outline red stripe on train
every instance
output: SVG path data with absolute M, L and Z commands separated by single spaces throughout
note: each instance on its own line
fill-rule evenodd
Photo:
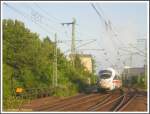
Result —
M 122 81 L 118 80 L 113 80 L 113 83 L 120 83 Z

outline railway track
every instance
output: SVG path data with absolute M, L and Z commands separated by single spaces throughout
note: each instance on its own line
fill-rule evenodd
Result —
M 145 102 L 147 102 L 145 98 L 146 95 L 145 92 L 142 92 L 136 89 L 135 88 L 133 93 L 133 90 L 131 94 L 132 95 L 124 96 L 124 100 L 123 98 L 122 103 L 120 103 L 120 107 L 118 106 L 115 111 L 144 111 L 145 110 L 146 112 L 147 108 L 146 110 L 147 106 L 147 103 Z M 144 102 L 146 103 L 142 103 L 142 101 Z M 139 104 L 141 105 L 138 105 Z
M 129 105 L 135 98 L 137 95 L 137 90 L 136 90 L 133 92 L 128 91 L 126 94 L 125 93 L 121 100 L 118 104 L 113 110 L 114 111 L 123 111 L 123 109 Z
M 73 97 L 67 98 L 54 103 L 51 103 L 46 106 L 40 107 L 38 107 L 34 110 L 39 111 L 44 111 L 42 110 L 46 111 L 44 110 L 49 111 L 55 111 L 56 110 L 57 111 L 62 108 L 65 107 L 70 106 L 68 105 L 73 105 L 73 103 L 74 103 L 88 99 L 90 99 L 96 96 L 99 96 L 101 94 L 91 94 L 87 95 L 83 94 L 81 95 L 80 95 Z
M 114 92 L 106 93 L 97 93 L 85 94 L 81 94 L 76 96 L 63 99 L 59 100 L 56 100 L 56 102 L 53 102 L 49 101 L 49 103 L 45 105 L 40 105 L 32 110 L 37 111 L 100 111 L 98 112 L 105 111 L 113 111 L 117 112 L 118 111 L 122 111 L 127 110 L 127 107 L 134 101 L 136 100 L 134 99 L 138 97 L 136 96 L 142 96 L 142 94 L 140 95 L 136 89 L 129 89 L 122 91 L 118 90 L 112 91 Z
M 44 111 L 42 110 L 47 111 L 86 111 L 91 109 L 91 107 L 102 104 L 105 102 L 107 102 L 113 98 L 115 96 L 117 95 L 115 94 L 120 95 L 120 91 L 113 91 L 115 92 L 105 93 L 94 93 L 87 95 L 78 96 L 75 98 L 71 98 L 65 99 L 61 101 L 55 103 L 42 107 L 38 107 L 34 110 L 37 111 Z
M 111 101 L 110 99 L 109 102 L 100 102 L 102 103 L 95 105 L 97 106 L 94 106 L 88 110 L 91 111 L 121 111 L 126 107 L 133 101 L 136 96 L 137 91 L 135 91 L 131 90 L 133 91 L 129 90 L 128 91 L 124 91 L 122 95 L 120 95 L 117 97 L 112 97 Z
M 123 97 L 122 93 L 123 94 L 120 90 L 120 92 L 117 91 L 117 92 L 112 93 L 108 98 L 103 100 L 95 105 L 90 107 L 91 108 L 86 109 L 89 111 L 106 111 L 104 110 L 108 111 L 108 105 L 109 105 L 115 102 Z
M 80 97 L 81 97 L 81 98 L 85 96 L 84 94 L 81 94 L 71 97 L 59 100 L 55 101 L 57 102 L 49 101 L 50 102 L 46 105 L 37 107 L 32 110 L 37 111 L 41 111 L 46 110 L 52 107 L 55 107 L 59 105 L 63 105 L 66 101 L 71 101 L 76 99 Z
M 103 98 L 103 100 L 106 99 L 110 98 L 111 95 L 109 94 L 105 94 L 103 95 L 97 95 L 95 96 L 91 99 L 83 99 L 79 102 L 75 102 L 74 104 L 70 105 L 67 107 L 65 107 L 58 110 L 63 111 L 86 111 L 88 107 L 92 107 L 90 106 L 97 104 L 97 102 L 101 102 L 102 100 Z

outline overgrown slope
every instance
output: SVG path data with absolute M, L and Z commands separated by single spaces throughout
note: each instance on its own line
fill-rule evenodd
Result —
M 21 22 L 16 20 L 12 20 L 8 19 L 10 20 L 3 20 L 3 98 L 4 108 L 10 108 L 7 102 L 9 98 L 11 98 L 16 95 L 14 90 L 18 87 L 24 88 L 22 89 L 26 90 L 33 89 L 37 89 L 37 88 L 42 91 L 43 88 L 47 90 L 51 95 L 64 96 L 69 96 L 85 90 L 85 88 L 87 85 L 87 79 L 88 77 L 93 78 L 94 76 L 86 71 L 84 71 L 84 68 L 80 61 L 79 57 L 76 57 L 75 62 L 75 67 L 73 67 L 70 61 L 69 62 L 59 48 L 57 48 L 58 56 L 57 55 L 58 63 L 58 85 L 55 89 L 53 86 L 53 73 L 54 53 L 55 43 L 51 41 L 49 37 L 44 38 L 44 39 L 45 40 L 41 41 L 38 34 L 32 32 L 28 29 L 24 27 L 26 26 Z

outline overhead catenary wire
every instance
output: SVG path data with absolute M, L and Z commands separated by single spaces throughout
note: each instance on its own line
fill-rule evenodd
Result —
M 6 6 L 14 11 L 23 17 L 29 20 L 31 20 L 29 15 L 24 13 L 25 12 L 22 12 L 14 7 L 6 3 L 3 4 L 6 5 Z M 37 22 L 33 24 L 36 24 L 34 25 L 41 26 L 39 28 L 44 31 L 46 31 L 46 33 L 49 33 L 54 34 L 50 31 L 40 23 Z
M 104 44 L 104 42 L 99 42 L 99 40 L 96 41 L 98 42 L 96 42 L 98 47 L 102 48 L 104 52 L 103 55 L 102 53 L 103 58 L 109 58 L 107 57 L 109 52 L 108 52 L 107 48 L 101 47 L 102 44 Z M 112 66 L 113 66 L 115 65 L 111 62 L 109 61 L 105 61 L 108 63 Z M 102 40 L 101 39 L 101 41 L 102 41 Z M 101 45 L 100 46 L 100 44 L 101 44 Z
M 31 9 L 31 11 L 33 11 L 37 13 L 43 18 L 49 22 L 50 23 L 46 23 L 46 21 L 42 22 L 41 23 L 48 27 L 49 27 L 49 29 L 53 30 L 54 29 L 58 31 L 62 31 L 60 29 L 53 27 L 55 26 L 53 26 L 49 24 L 53 21 L 49 20 L 51 19 L 46 17 L 38 11 L 34 9 L 34 8 L 29 5 L 27 7 Z M 58 23 L 57 25 L 59 25 Z
M 103 21 L 104 23 L 105 21 L 105 20 L 102 16 L 100 12 L 99 12 L 93 3 L 90 3 L 92 7 L 95 11 L 99 17 L 99 19 Z
M 146 56 L 138 52 L 134 52 L 131 50 L 126 49 L 122 48 L 118 49 L 121 50 L 125 52 L 134 53 L 135 53 L 141 56 L 145 57 Z
M 118 38 L 118 33 L 117 33 L 115 29 L 114 31 L 115 28 L 113 23 L 112 23 L 110 18 L 106 15 L 105 14 L 101 6 L 99 4 L 99 7 L 98 7 L 101 12 L 102 12 L 105 17 L 105 23 L 106 21 L 109 28 L 110 32 L 114 33 L 110 36 L 112 36 L 112 38 L 109 39 L 112 41 L 115 48 L 116 49 L 118 49 L 119 45 L 118 45 L 113 37 L 113 35 L 115 37 L 121 46 L 125 46 L 125 45 L 122 41 L 122 40 Z
M 108 16 L 107 14 L 106 16 L 101 6 L 99 5 L 98 7 L 101 12 L 102 12 L 105 17 L 105 19 L 106 19 L 108 20 L 104 20 L 108 22 L 110 29 L 114 34 L 114 35 L 117 39 L 119 42 L 119 44 L 120 42 L 122 46 L 122 44 L 125 45 L 121 39 L 118 39 L 116 30 L 113 29 L 115 29 L 114 25 L 111 21 L 111 20 Z
M 109 63 L 114 69 L 115 65 L 110 61 L 109 57 L 107 57 L 107 52 L 105 52 L 102 54 L 100 55 L 104 57 L 102 58 L 105 58 L 105 62 Z M 99 52 L 98 54 L 100 54 Z
M 77 46 L 77 48 L 79 48 L 83 46 L 87 45 L 96 41 L 96 39 L 92 39 L 92 40 L 85 43 Z
M 34 3 L 35 6 L 43 13 L 44 13 L 43 16 L 45 14 L 49 22 L 53 21 L 56 25 L 60 25 L 58 26 L 62 28 L 62 30 L 65 30 L 64 32 L 65 36 L 69 38 L 70 37 L 65 27 L 65 29 L 64 29 L 62 25 L 61 27 L 62 23 L 61 25 L 62 20 L 59 19 L 54 16 L 49 12 L 48 12 L 37 4 L 38 3 Z M 63 41 L 63 45 L 64 43 L 67 47 L 69 46 L 65 44 L 65 41 Z M 52 18 L 53 18 L 53 19 L 52 20 Z M 55 21 L 54 22 L 54 20 L 55 20 Z M 57 28 L 57 30 L 58 30 L 58 29 Z
M 62 20 L 59 19 L 52 15 L 51 12 L 48 11 L 48 13 L 44 8 L 40 7 L 40 5 L 36 3 L 33 4 L 44 14 L 42 15 L 46 14 L 45 15 L 48 20 L 53 22 L 54 25 L 54 23 L 60 27 L 62 27 L 61 24 Z
M 77 49 L 83 46 L 87 45 L 96 41 L 96 39 L 92 39 L 92 41 L 89 41 L 83 44 L 77 46 L 76 49 Z M 66 53 L 72 50 L 69 49 L 64 52 L 65 53 Z
M 92 49 L 78 49 L 81 50 L 91 50 L 100 51 L 104 51 L 104 49 L 94 49 L 90 48 Z
M 102 49 L 83 49 L 83 50 L 93 50 L 93 51 L 101 51 L 104 52 L 102 55 L 104 59 L 105 58 L 105 61 L 110 64 L 112 67 L 115 67 L 115 65 L 109 60 L 109 58 L 107 57 L 107 52 L 105 52 L 106 50 L 102 48 Z M 79 50 L 80 50 L 80 49 Z M 81 49 L 82 50 L 82 49 Z M 99 54 L 99 53 L 98 53 Z
M 117 33 L 114 31 L 114 25 L 113 24 L 108 17 L 108 16 L 105 15 L 103 10 L 101 6 L 98 7 L 101 12 L 102 13 L 103 13 L 103 14 L 105 17 L 106 18 L 103 17 L 103 21 L 108 24 L 105 24 L 109 26 L 109 30 L 111 30 L 113 34 L 113 36 L 115 36 L 119 42 L 120 44 L 124 46 L 125 44 L 117 37 Z M 115 44 L 113 45 L 116 45 L 116 43 L 112 40 Z M 97 12 L 99 12 L 98 10 L 97 8 Z M 92 6 L 94 6 L 93 3 Z M 100 16 L 102 17 L 102 14 Z M 106 21 L 106 19 L 107 19 L 107 20 Z M 100 13 L 99 13 L 99 14 L 100 14 Z
M 99 15 L 100 13 L 97 12 L 99 12 L 97 8 L 96 10 L 96 6 L 95 8 L 93 4 L 92 5 L 94 9 L 97 13 L 98 14 L 101 20 L 102 19 L 104 20 L 102 20 L 105 24 L 106 22 L 107 27 L 106 25 L 107 30 L 108 28 L 109 30 L 112 35 L 110 36 L 113 36 L 111 39 L 111 41 L 112 41 L 115 48 L 116 50 L 120 49 L 117 47 L 119 47 L 118 43 L 120 44 L 120 46 L 125 46 L 124 42 L 119 38 L 118 37 L 118 33 L 114 30 L 115 28 L 113 24 L 107 16 L 108 19 L 106 21 L 106 17 L 105 19 L 106 16 L 105 14 L 105 17 L 104 17 L 102 18 L 102 12 L 103 14 L 104 15 L 104 13 L 101 7 L 99 7 L 99 9 L 101 12 L 101 15 Z M 115 40 L 116 38 L 117 41 L 118 42 L 117 44 Z M 138 53 L 138 54 L 142 56 L 142 55 Z M 114 37 L 115 37 L 115 39 L 113 38 Z M 124 51 L 126 51 L 125 49 Z M 117 55 L 118 57 L 118 54 Z
M 26 14 L 23 12 L 10 5 L 6 3 L 5 4 L 6 6 L 14 11 L 23 17 L 29 20 L 31 20 L 30 15 Z M 53 33 L 50 31 L 49 30 L 50 27 L 47 27 L 46 24 L 44 24 L 40 22 L 33 22 L 36 26 L 40 26 L 39 27 L 42 31 L 45 30 L 43 31 L 47 33 L 51 33 L 51 35 L 50 35 L 51 37 Z M 29 8 L 33 10 L 35 9 L 31 8 Z M 45 25 L 45 26 L 44 27 L 44 25 Z M 48 36 L 49 36 L 49 35 L 48 34 Z M 68 47 L 68 46 L 67 45 L 67 47 Z
M 140 53 L 145 54 L 147 54 L 143 52 L 143 51 L 132 45 L 130 45 L 130 46 L 135 49 Z
M 62 22 L 62 20 L 61 19 L 58 19 L 58 17 L 55 17 L 54 15 L 51 14 L 51 12 L 47 12 L 45 9 L 39 6 L 39 4 L 35 3 L 33 4 L 49 17 L 51 16 L 54 20 L 53 21 L 55 20 L 55 21 L 57 24 L 60 24 L 60 22 Z M 58 20 L 56 21 L 56 20 Z
M 43 28 L 43 30 L 45 30 L 48 34 L 50 31 L 49 31 L 49 28 L 46 26 L 46 24 L 43 25 L 42 23 L 34 23 L 41 27 L 40 29 Z M 27 16 L 26 15 L 23 15 L 24 13 L 20 12 L 19 10 L 17 12 L 19 11 L 20 12 L 20 15 L 22 13 L 22 16 L 26 18 L 27 17 L 27 18 L 30 18 Z M 104 14 L 102 15 L 102 14 L 100 14 L 101 15 L 101 19 L 104 20 L 103 22 L 106 22 L 105 18 L 103 17 Z M 81 44 L 81 46 L 85 46 Z M 47 17 L 50 17 L 47 15 Z M 94 10 L 94 7 L 93 7 Z M 113 30 L 116 33 L 115 31 Z M 127 52 L 127 49 L 126 52 Z M 98 9 L 97 10 L 98 11 Z M 60 24 L 60 23 L 58 22 Z M 96 7 L 95 8 L 96 8 Z M 48 13 L 48 12 L 47 12 Z M 46 13 L 45 13 L 46 14 Z M 45 26 L 44 26 L 45 25 Z M 115 37 L 116 37 L 116 36 Z M 80 46 L 80 45 L 79 45 Z
M 106 20 L 104 17 L 103 15 L 102 17 L 102 15 L 98 10 L 94 4 L 91 4 L 92 7 L 96 12 L 100 19 L 101 22 L 102 20 L 103 25 L 104 23 L 107 30 L 109 26 L 109 30 L 110 28 L 110 20 Z M 112 39 L 111 37 L 110 39 L 111 41 L 115 50 L 117 49 L 116 44 Z M 104 13 L 104 12 L 103 11 L 103 13 Z

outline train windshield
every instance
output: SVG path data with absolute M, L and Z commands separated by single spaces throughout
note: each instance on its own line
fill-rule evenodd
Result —
M 112 74 L 112 72 L 108 70 L 104 70 L 100 71 L 100 78 L 105 79 L 110 78 Z

